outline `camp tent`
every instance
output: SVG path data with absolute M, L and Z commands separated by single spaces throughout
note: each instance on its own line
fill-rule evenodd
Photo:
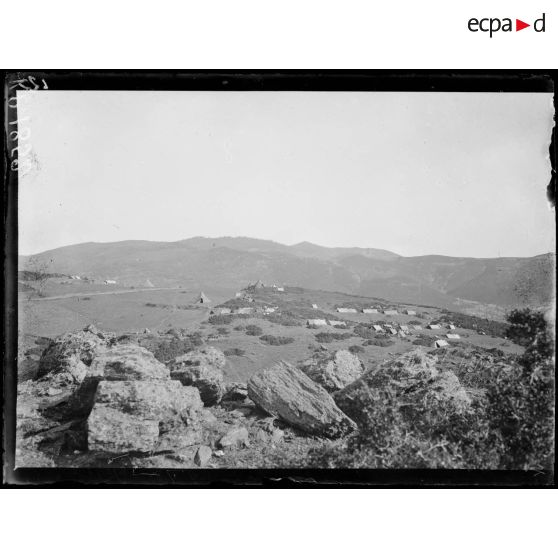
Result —
M 374 308 L 363 308 L 362 311 L 363 313 L 370 314 L 377 314 L 378 312 L 378 310 Z
M 438 348 L 449 346 L 448 342 L 444 340 L 436 340 L 434 344 L 435 347 Z
M 198 304 L 209 304 L 211 301 L 203 291 L 199 293 L 199 294 L 194 300 L 195 303 Z
M 448 334 L 445 336 L 449 339 L 460 339 L 460 335 L 458 334 Z
M 432 324 L 426 327 L 430 328 L 429 329 L 433 330 L 437 329 L 441 329 L 441 326 L 438 324 Z
M 312 308 L 314 309 L 318 309 L 318 305 L 316 304 L 312 304 Z
M 398 313 L 398 311 L 396 310 L 384 310 L 384 314 L 387 315 L 397 315 Z
M 316 326 L 326 326 L 327 324 L 326 320 L 324 319 L 308 319 L 307 321 L 307 325 Z
M 143 285 L 145 287 L 151 288 L 154 287 L 154 286 L 150 280 L 148 279 L 147 278 Z
M 342 313 L 356 313 L 357 311 L 356 309 L 352 308 L 346 308 L 340 307 L 342 308 L 337 308 L 337 312 Z
M 330 326 L 344 326 L 347 324 L 343 321 L 331 320 L 328 320 Z

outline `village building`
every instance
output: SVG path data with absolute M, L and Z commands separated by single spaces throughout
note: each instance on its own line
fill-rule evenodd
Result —
M 153 283 L 148 279 L 145 279 L 147 280 L 143 283 L 143 287 L 152 288 L 154 287 Z
M 337 308 L 337 312 L 342 313 L 357 313 L 357 310 L 353 308 Z
M 326 326 L 327 324 L 326 320 L 324 319 L 308 319 L 307 321 L 307 325 L 314 326 Z
M 412 310 L 407 310 L 404 312 L 408 315 L 414 315 L 412 316 L 416 315 L 416 311 Z
M 438 348 L 445 347 L 449 346 L 448 342 L 444 340 L 436 340 L 434 344 L 434 347 Z
M 382 312 L 386 315 L 397 315 L 399 311 L 391 309 L 393 310 L 385 310 Z
M 363 308 L 362 311 L 363 313 L 368 314 L 377 314 L 378 312 L 378 310 L 374 308 Z
M 450 339 L 460 339 L 460 335 L 458 334 L 447 334 L 446 337 Z
M 434 330 L 441 329 L 441 326 L 438 324 L 431 324 L 426 327 L 429 329 Z
M 346 322 L 342 321 L 332 320 L 328 320 L 330 326 L 345 326 L 346 324 Z
M 241 292 L 236 292 L 235 294 L 235 298 L 241 298 L 243 295 L 243 293 Z
M 264 314 L 268 314 L 273 313 L 279 308 L 277 307 L 264 307 Z

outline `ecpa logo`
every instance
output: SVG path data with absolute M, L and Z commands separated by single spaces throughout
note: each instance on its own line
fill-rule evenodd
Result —
M 491 39 L 495 32 L 513 32 L 514 30 L 512 22 L 512 18 L 484 18 L 480 19 L 476 18 L 471 18 L 468 22 L 468 29 L 472 32 L 488 32 Z M 545 12 L 542 16 L 534 21 L 532 27 L 535 32 L 545 32 Z M 531 24 L 523 21 L 519 19 L 515 19 L 515 32 L 531 27 Z

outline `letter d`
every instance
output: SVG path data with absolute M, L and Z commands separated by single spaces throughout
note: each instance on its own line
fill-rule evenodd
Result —
M 536 32 L 545 32 L 545 13 L 543 13 L 541 18 L 538 19 L 534 21 L 533 27 Z M 538 26 L 540 22 L 543 25 L 539 28 Z

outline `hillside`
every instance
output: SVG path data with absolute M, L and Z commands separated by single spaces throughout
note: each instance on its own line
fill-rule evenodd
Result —
M 529 258 L 496 258 L 486 259 L 437 256 L 403 257 L 389 251 L 367 248 L 326 248 L 306 242 L 290 246 L 270 241 L 239 237 L 208 238 L 196 237 L 176 242 L 127 241 L 111 243 L 88 243 L 60 248 L 37 254 L 33 259 L 48 262 L 48 273 L 76 274 L 100 281 L 110 278 L 125 286 L 139 286 L 149 279 L 156 287 L 181 286 L 188 288 L 238 288 L 259 279 L 268 284 L 283 284 L 378 297 L 399 301 L 465 310 L 485 304 L 506 308 L 522 306 L 547 307 L 552 302 L 555 254 L 546 254 Z M 28 257 L 20 257 L 20 270 L 29 270 Z

